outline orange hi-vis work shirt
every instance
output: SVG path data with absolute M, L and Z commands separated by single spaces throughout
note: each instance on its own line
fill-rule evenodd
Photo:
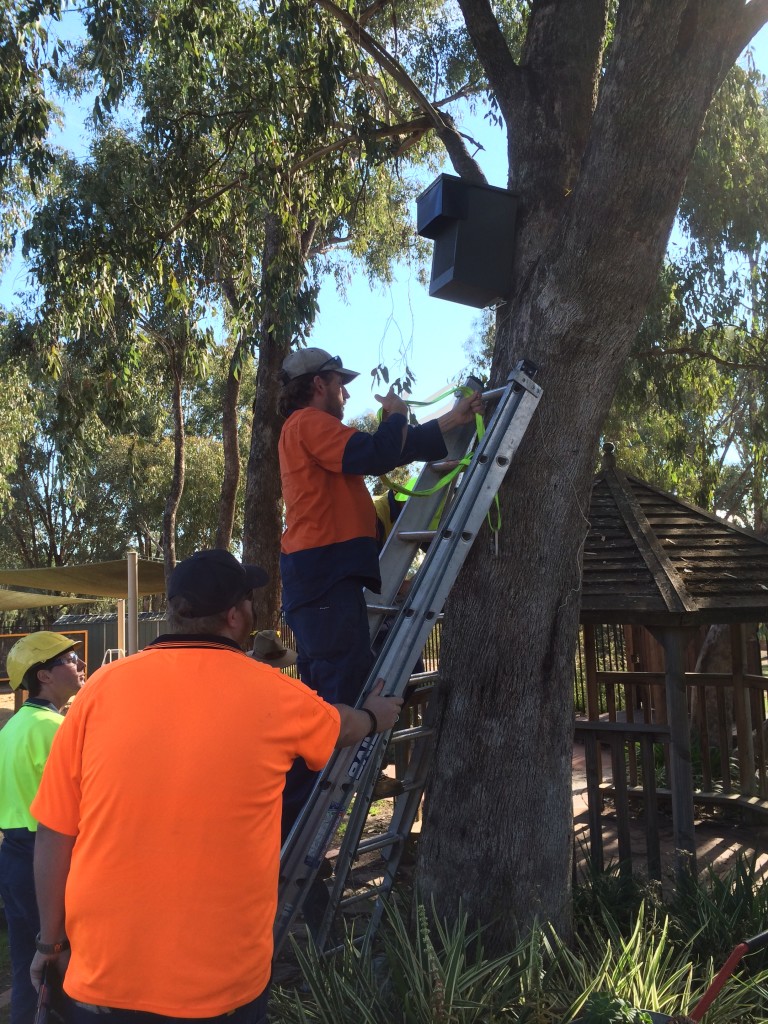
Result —
M 376 520 L 371 498 L 362 473 L 345 472 L 345 451 L 348 445 L 360 432 L 343 424 L 330 413 L 311 407 L 295 411 L 287 420 L 281 433 L 279 449 L 283 495 L 286 507 L 286 529 L 282 538 L 282 552 L 289 553 L 347 541 L 359 537 L 375 538 Z M 394 453 L 381 464 L 392 468 L 391 462 L 399 458 L 403 445 L 404 416 L 388 428 L 386 434 Z
M 249 657 L 222 637 L 163 636 L 137 655 L 104 666 L 89 679 L 57 734 L 31 813 L 47 828 L 76 837 L 66 887 L 66 929 L 73 950 L 64 988 L 74 1000 L 89 1004 L 193 1018 L 224 1014 L 259 997 L 270 979 L 279 867 L 281 800 L 286 773 L 299 755 L 316 771 L 325 765 L 339 736 L 339 713 L 304 685 Z
M 347 426 L 330 413 L 310 406 L 292 412 L 285 421 L 279 442 L 279 457 L 286 525 L 282 539 L 280 564 L 284 607 L 287 612 L 320 596 L 341 579 L 354 578 L 375 591 L 380 591 L 376 514 L 364 477 L 368 475 L 380 475 L 411 461 L 443 458 L 447 450 L 437 420 L 417 427 L 407 426 L 405 415 L 391 414 L 372 435 Z

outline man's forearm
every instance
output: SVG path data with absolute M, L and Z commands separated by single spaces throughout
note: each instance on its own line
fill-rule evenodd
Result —
M 40 938 L 43 943 L 50 944 L 57 943 L 66 937 L 65 924 L 65 890 L 75 838 L 49 829 L 40 825 L 35 842 L 34 864 L 35 886 L 40 918 Z
M 347 705 L 337 704 L 335 706 L 340 715 L 340 731 L 336 746 L 336 750 L 347 746 L 351 746 L 362 741 L 371 729 L 371 719 L 365 712 Z
M 399 696 L 381 696 L 385 680 L 379 679 L 376 683 L 364 702 L 360 710 L 343 704 L 334 705 L 340 716 L 340 733 L 336 745 L 336 749 L 357 744 L 372 731 L 379 732 L 386 732 L 394 726 L 399 716 L 403 703 L 403 698 Z

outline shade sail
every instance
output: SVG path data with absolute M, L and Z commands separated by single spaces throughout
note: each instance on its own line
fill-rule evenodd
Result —
M 24 587 L 89 596 L 97 598 L 128 598 L 128 571 L 125 559 L 85 565 L 71 565 L 59 567 L 0 571 L 0 585 L 15 588 Z M 164 565 L 160 562 L 138 559 L 138 595 L 165 593 Z M 74 602 L 50 599 L 52 604 L 72 603 Z M 45 595 L 27 595 L 43 602 Z M 28 604 L 22 607 L 35 607 Z
M 41 607 L 82 604 L 91 603 L 92 599 L 34 594 L 14 590 L 0 589 L 0 611 L 20 610 Z

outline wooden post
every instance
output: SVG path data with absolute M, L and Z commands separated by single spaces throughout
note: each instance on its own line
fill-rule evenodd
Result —
M 588 807 L 588 816 L 591 865 L 596 872 L 602 872 L 604 868 L 600 783 L 602 779 L 601 752 L 599 739 L 594 732 L 589 732 L 585 737 L 584 744 Z
M 126 603 L 125 599 L 119 598 L 117 602 L 117 647 L 121 652 L 119 656 L 122 657 L 126 655 Z
M 596 721 L 600 719 L 599 700 L 596 676 L 597 668 L 596 664 L 595 633 L 594 625 L 584 624 L 583 630 L 585 661 L 587 704 L 587 716 L 590 721 Z
M 666 695 L 670 732 L 670 775 L 675 853 L 675 873 L 679 882 L 683 876 L 696 873 L 696 846 L 694 822 L 693 784 L 691 762 L 690 735 L 684 655 L 684 633 L 682 629 L 666 628 L 654 631 L 665 650 Z
M 754 748 L 751 718 L 751 706 L 744 678 L 745 646 L 744 624 L 738 623 L 730 626 L 734 699 L 734 710 L 736 723 L 739 760 L 740 786 L 742 794 L 752 796 L 756 795 Z
M 643 769 L 644 812 L 645 820 L 647 865 L 649 877 L 661 881 L 662 877 L 661 857 L 658 816 L 658 807 L 656 787 L 654 745 L 651 738 L 644 735 L 641 739 L 641 757 Z
M 127 634 L 127 655 L 136 654 L 138 650 L 138 553 L 134 550 L 128 550 L 126 554 L 127 574 L 127 609 L 128 613 Z
M 617 829 L 619 864 L 620 877 L 625 878 L 632 876 L 632 861 L 631 838 L 626 769 L 625 746 L 625 735 L 615 734 L 611 736 L 612 771 Z

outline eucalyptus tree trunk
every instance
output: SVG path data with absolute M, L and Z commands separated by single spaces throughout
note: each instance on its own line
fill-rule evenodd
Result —
M 185 477 L 185 449 L 184 418 L 182 404 L 182 374 L 183 356 L 175 350 L 171 350 L 171 371 L 173 380 L 171 401 L 174 431 L 174 457 L 171 484 L 164 508 L 162 523 L 162 535 L 165 576 L 167 580 L 176 563 L 176 518 L 184 487 Z
M 283 509 L 278 457 L 278 443 L 283 421 L 278 415 L 279 371 L 294 338 L 302 334 L 307 325 L 300 320 L 296 301 L 305 273 L 305 263 L 314 232 L 313 228 L 303 233 L 287 230 L 276 215 L 268 214 L 265 221 L 265 239 L 262 266 L 263 313 L 258 332 L 258 359 L 252 427 L 245 492 L 243 550 L 245 561 L 261 565 L 269 573 L 269 584 L 255 592 L 254 601 L 257 629 L 274 628 L 279 620 L 280 594 L 279 558 L 283 519 Z
M 493 923 L 485 941 L 489 952 L 505 948 L 538 917 L 569 933 L 572 830 L 571 764 L 573 659 L 579 619 L 581 559 L 601 425 L 653 288 L 705 113 L 723 76 L 768 14 L 765 0 L 620 0 L 610 56 L 604 74 L 600 69 L 608 0 L 541 0 L 533 3 L 521 62 L 514 64 L 485 0 L 460 0 L 465 20 L 509 130 L 511 167 L 509 186 L 522 196 L 513 296 L 499 311 L 491 384 L 498 385 L 520 357 L 539 363 L 544 396 L 500 495 L 503 524 L 497 556 L 486 538 L 476 543 L 449 601 L 442 645 L 436 762 L 427 795 L 419 868 L 421 893 L 442 915 L 455 915 L 459 899 L 474 920 Z
M 241 335 L 230 361 L 222 406 L 222 439 L 224 466 L 220 493 L 215 545 L 218 548 L 229 549 L 231 542 L 235 516 L 237 493 L 240 480 L 240 461 L 237 417 L 240 388 L 240 367 L 245 356 L 245 342 Z

